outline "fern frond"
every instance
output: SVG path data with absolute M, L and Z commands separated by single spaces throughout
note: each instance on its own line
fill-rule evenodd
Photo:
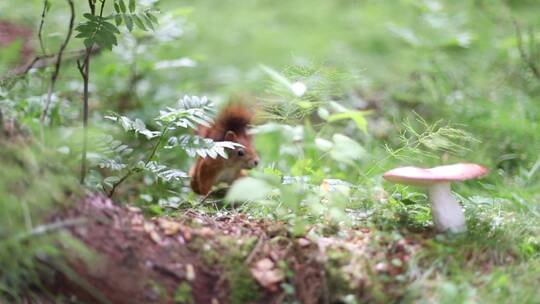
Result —
M 165 148 L 170 149 L 178 146 L 185 150 L 187 154 L 191 157 L 199 156 L 203 158 L 210 157 L 214 159 L 218 157 L 218 155 L 224 158 L 227 158 L 227 154 L 224 149 L 234 149 L 237 147 L 242 147 L 242 145 L 234 142 L 226 141 L 214 141 L 208 138 L 204 138 L 196 135 L 182 135 L 175 137 L 176 136 L 170 137 Z
M 90 154 L 90 159 L 94 160 L 95 164 L 99 167 L 103 169 L 107 169 L 115 171 L 120 171 L 128 166 L 122 162 L 122 159 L 130 155 L 133 151 L 133 149 L 119 141 L 114 139 L 111 135 L 105 135 L 107 136 L 102 136 L 98 139 L 97 148 L 95 153 Z
M 176 169 L 171 169 L 165 165 L 161 165 L 154 161 L 151 161 L 145 164 L 144 162 L 139 162 L 139 168 L 144 170 L 153 174 L 160 179 L 166 182 L 174 182 L 182 180 L 189 177 L 184 171 Z
M 160 123 L 171 126 L 186 128 L 196 129 L 198 125 L 209 127 L 213 120 L 209 114 L 213 112 L 212 103 L 205 97 L 200 98 L 196 96 L 188 96 L 186 95 L 177 102 L 177 107 L 168 107 L 164 110 L 160 111 L 160 115 L 155 119 Z
M 132 120 L 128 117 L 119 115 L 115 113 L 111 112 L 109 115 L 105 116 L 105 118 L 119 123 L 125 131 L 133 131 L 138 134 L 144 135 L 147 139 L 151 139 L 160 135 L 162 133 L 159 131 L 152 131 L 148 129 L 143 121 L 139 119 Z

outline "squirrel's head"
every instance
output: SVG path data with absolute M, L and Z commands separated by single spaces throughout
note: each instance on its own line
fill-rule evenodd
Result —
M 259 162 L 259 158 L 257 153 L 252 144 L 252 140 L 250 135 L 246 134 L 238 134 L 233 131 L 228 131 L 225 135 L 225 140 L 237 143 L 242 145 L 244 147 L 237 147 L 233 149 L 228 150 L 228 160 L 243 169 L 251 169 L 257 166 Z

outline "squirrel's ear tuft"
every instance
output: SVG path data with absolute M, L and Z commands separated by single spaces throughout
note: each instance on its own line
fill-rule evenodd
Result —
M 227 131 L 227 133 L 225 135 L 225 139 L 226 141 L 237 142 L 237 136 L 235 132 L 233 131 Z

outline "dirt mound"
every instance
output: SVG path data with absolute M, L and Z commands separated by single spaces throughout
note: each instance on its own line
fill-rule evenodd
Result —
M 285 238 L 285 231 L 274 223 L 259 221 L 249 221 L 242 216 L 213 218 L 193 212 L 186 212 L 176 219 L 163 217 L 147 220 L 138 208 L 114 206 L 110 200 L 100 196 L 92 196 L 79 203 L 75 208 L 68 209 L 53 218 L 56 223 L 74 219 L 84 219 L 83 223 L 68 228 L 73 236 L 87 245 L 97 255 L 86 262 L 79 256 L 73 256 L 69 264 L 77 275 L 77 280 L 65 273 L 59 273 L 54 283 L 54 289 L 59 293 L 76 295 L 80 300 L 91 302 L 99 301 L 117 303 L 158 303 L 189 302 L 191 298 L 196 303 L 271 303 L 280 302 L 287 296 L 279 285 L 288 279 L 283 270 L 284 265 L 290 265 L 299 275 L 289 279 L 296 287 L 296 298 L 304 299 L 303 303 L 316 303 L 323 295 L 323 289 L 319 288 L 322 279 L 320 265 L 316 260 L 306 258 L 297 252 L 298 246 Z

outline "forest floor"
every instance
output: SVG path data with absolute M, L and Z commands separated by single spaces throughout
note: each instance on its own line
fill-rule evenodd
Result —
M 139 208 L 127 206 L 119 207 L 107 198 L 93 194 L 76 205 L 54 216 L 52 220 L 57 223 L 70 222 L 77 219 L 85 219 L 69 228 L 73 236 L 84 243 L 91 252 L 97 253 L 83 263 L 78 254 L 69 262 L 76 276 L 63 276 L 56 280 L 57 287 L 84 300 L 117 303 L 230 303 L 278 303 L 295 300 L 305 303 L 327 303 L 346 300 L 335 298 L 337 294 L 348 294 L 364 301 L 376 301 L 383 291 L 385 298 L 401 299 L 406 289 L 399 279 L 412 259 L 428 246 L 435 233 L 427 232 L 412 234 L 406 238 L 392 239 L 382 237 L 368 228 L 343 229 L 331 237 L 319 236 L 292 237 L 280 222 L 247 219 L 243 215 L 211 217 L 190 209 L 175 217 L 157 217 L 146 220 Z M 481 262 L 487 271 L 490 267 L 489 259 Z
M 532 282 L 540 282 L 540 83 L 537 71 L 540 56 L 539 7 L 535 1 L 432 1 L 223 1 L 139 1 L 160 3 L 160 26 L 152 32 L 122 30 L 118 47 L 92 57 L 89 131 L 99 142 L 89 146 L 90 163 L 85 186 L 79 184 L 82 140 L 81 78 L 73 57 L 66 56 L 53 97 L 50 123 L 39 122 L 52 70 L 44 65 L 29 72 L 22 65 L 36 55 L 53 55 L 62 43 L 68 17 L 66 6 L 55 5 L 48 11 L 41 42 L 37 37 L 44 1 L 34 0 L 21 5 L 15 1 L 0 1 L 0 230 L 0 303 L 43 296 L 45 303 L 60 296 L 63 303 L 393 303 L 538 303 L 540 291 Z M 156 113 L 173 106 L 181 95 L 195 95 L 223 102 L 238 92 L 248 92 L 264 103 L 276 104 L 257 125 L 255 141 L 262 164 L 249 174 L 267 194 L 230 207 L 221 201 L 203 201 L 189 189 L 187 180 L 165 181 L 148 172 L 135 173 L 110 199 L 98 193 L 148 155 L 152 141 L 110 122 L 110 110 L 157 131 Z M 423 189 L 391 185 L 382 179 L 383 172 L 398 166 L 416 165 L 425 167 L 457 162 L 476 162 L 492 170 L 486 178 L 452 186 L 465 212 L 469 232 L 453 235 L 435 232 L 430 206 Z M 186 172 L 195 160 L 180 149 L 163 149 L 157 159 L 168 168 Z M 268 71 L 290 82 L 306 85 L 306 94 L 298 96 Z M 72 55 L 85 47 L 81 39 L 73 37 L 65 55 Z M 102 138 L 113 138 L 121 152 L 101 149 Z M 16 68 L 24 70 L 20 79 L 2 80 Z M 83 21 L 87 8 L 78 4 L 76 24 Z M 324 189 L 327 181 L 338 181 L 335 193 Z M 346 119 L 330 119 L 345 113 L 357 115 Z

